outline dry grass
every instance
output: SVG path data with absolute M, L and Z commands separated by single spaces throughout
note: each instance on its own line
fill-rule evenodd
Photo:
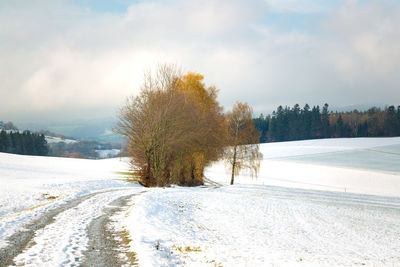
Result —
M 132 241 L 129 237 L 129 232 L 125 229 L 119 233 L 119 237 L 121 238 L 121 243 L 120 243 L 123 248 L 123 251 L 124 253 L 127 257 L 131 266 L 139 266 L 138 262 L 137 255 L 135 252 L 131 251 L 129 251 L 130 244 Z
M 135 183 L 140 181 L 140 177 L 135 173 L 137 172 L 129 171 L 122 171 L 118 172 L 114 172 L 117 174 L 121 176 L 121 178 L 116 178 L 115 180 L 125 181 L 126 182 L 131 183 Z

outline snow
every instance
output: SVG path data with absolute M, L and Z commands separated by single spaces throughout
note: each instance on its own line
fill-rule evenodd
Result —
M 265 144 L 260 146 L 264 156 L 258 180 L 241 174 L 236 180 L 236 185 L 216 188 L 187 188 L 175 187 L 164 189 L 154 189 L 131 200 L 130 208 L 118 215 L 114 228 L 128 230 L 131 240 L 131 250 L 137 253 L 140 265 L 148 266 L 336 266 L 364 265 L 369 266 L 400 266 L 400 239 L 400 173 L 394 164 L 399 160 L 400 138 L 387 138 L 328 139 Z M 206 170 L 206 177 L 226 185 L 230 182 L 230 176 L 223 163 L 219 162 Z
M 330 139 L 261 144 L 260 149 L 265 157 L 261 164 L 259 179 L 253 179 L 244 173 L 235 178 L 235 184 L 253 184 L 270 185 L 308 189 L 322 190 L 391 196 L 400 197 L 400 149 L 400 136 L 391 138 L 352 138 Z M 206 170 L 205 175 L 213 180 L 227 185 L 230 181 L 230 174 L 223 162 L 218 162 Z
M 156 189 L 133 200 L 131 208 L 124 213 L 119 215 L 121 219 L 128 217 L 119 227 L 130 231 L 132 250 L 137 253 L 140 265 L 147 266 L 290 266 L 296 265 L 305 266 L 346 266 L 355 265 L 380 266 L 397 266 L 400 262 L 400 242 L 398 238 L 400 234 L 400 199 L 383 197 L 324 192 L 257 185 L 237 185 L 220 188 L 182 188 Z
M 314 154 L 320 154 L 332 152 L 366 149 L 377 147 L 387 146 L 400 145 L 400 137 L 385 138 L 379 137 L 377 138 L 342 138 L 320 139 L 298 141 L 282 142 L 261 144 L 261 151 L 264 155 L 264 159 L 270 159 L 285 158 L 293 156 L 298 156 Z
M 184 188 L 175 186 L 168 188 L 153 188 L 144 193 L 132 197 L 127 208 L 114 216 L 112 226 L 119 231 L 127 230 L 131 240 L 130 249 L 136 253 L 140 266 L 336 266 L 341 265 L 400 266 L 400 171 L 399 166 L 400 138 L 384 138 L 327 139 L 264 144 L 260 148 L 264 156 L 258 179 L 252 179 L 245 174 L 238 176 L 233 186 Z M 25 225 L 45 212 L 78 197 L 90 193 L 99 192 L 74 208 L 66 210 L 56 216 L 54 222 L 35 232 L 34 244 L 15 258 L 16 265 L 39 266 L 76 266 L 80 263 L 88 241 L 86 229 L 91 221 L 102 214 L 102 209 L 116 198 L 142 191 L 142 187 L 124 182 L 120 173 L 129 169 L 128 160 L 119 158 L 96 160 L 25 156 L 0 153 L 0 248 L 7 245 L 6 239 Z M 207 177 L 224 185 L 229 184 L 230 176 L 223 163 L 218 162 L 205 171 Z
M 4 153 L 0 153 L 0 248 L 7 245 L 5 239 L 13 234 L 25 224 L 38 216 L 47 210 L 54 208 L 69 200 L 88 193 L 99 191 L 111 188 L 122 188 L 131 185 L 121 180 L 121 176 L 116 172 L 121 171 L 125 171 L 130 167 L 125 159 L 119 159 L 91 160 L 17 155 Z
M 63 143 L 70 144 L 77 143 L 78 141 L 76 140 L 63 138 L 50 136 L 45 136 L 47 143 L 51 144 L 56 143 L 65 142 Z
M 95 151 L 98 155 L 99 158 L 106 158 L 115 157 L 119 154 L 121 150 L 119 149 L 109 149 L 105 150 L 95 150 Z
M 86 229 L 92 220 L 102 215 L 102 209 L 109 203 L 117 198 L 138 191 L 131 188 L 131 190 L 117 191 L 99 194 L 83 202 L 75 208 L 69 209 L 55 217 L 55 222 L 36 232 L 34 239 L 34 245 L 17 256 L 14 260 L 17 266 L 55 266 L 59 265 L 64 266 L 77 266 L 82 258 L 84 252 L 87 248 L 89 240 L 86 234 Z

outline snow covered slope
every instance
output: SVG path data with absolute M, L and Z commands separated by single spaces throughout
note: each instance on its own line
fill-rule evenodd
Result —
M 11 235 L 26 223 L 46 211 L 56 207 L 65 202 L 87 193 L 113 188 L 122 188 L 132 186 L 125 182 L 118 180 L 122 177 L 116 172 L 127 170 L 129 166 L 124 159 L 91 160 L 18 155 L 4 153 L 0 153 L 0 247 L 5 245 L 4 240 Z
M 358 265 L 373 266 L 400 266 L 400 177 L 399 167 L 400 159 L 400 138 L 357 138 L 353 139 L 333 139 L 263 144 L 260 148 L 264 155 L 259 178 L 255 181 L 243 174 L 237 178 L 235 186 L 224 186 L 217 188 L 181 188 L 155 189 L 132 200 L 131 208 L 115 219 L 123 223 L 114 225 L 118 229 L 128 229 L 132 240 L 130 248 L 138 254 L 139 264 L 146 266 L 354 266 Z M 207 169 L 207 178 L 227 184 L 231 179 L 221 162 Z M 317 189 L 324 191 L 308 190 Z
M 331 139 L 265 144 L 260 147 L 264 155 L 258 180 L 253 180 L 245 175 L 238 176 L 235 186 L 185 188 L 177 187 L 148 189 L 145 193 L 139 185 L 132 185 L 120 180 L 121 175 L 117 173 L 129 169 L 127 159 L 90 160 L 26 156 L 0 153 L 0 248 L 8 246 L 6 239 L 21 229 L 29 222 L 73 199 L 78 201 L 75 206 L 60 211 L 54 220 L 36 232 L 32 240 L 36 243 L 20 253 L 14 260 L 16 265 L 39 266 L 75 266 L 80 264 L 88 244 L 87 228 L 91 221 L 100 216 L 107 205 L 116 198 L 133 195 L 129 207 L 114 218 L 114 226 L 117 231 L 129 233 L 131 250 L 136 252 L 141 266 L 341 266 L 357 265 L 378 266 L 400 266 L 400 187 L 400 138 L 358 138 L 354 139 Z M 226 184 L 231 180 L 222 163 L 217 163 L 206 170 L 207 178 Z
M 400 198 L 394 198 L 321 191 L 315 191 L 260 185 L 235 185 L 218 188 L 181 188 L 155 189 L 132 200 L 132 207 L 115 219 L 126 229 L 130 232 L 132 250 L 136 252 L 141 266 L 358 266 L 400 266 L 400 260 Z
M 63 142 L 67 144 L 71 144 L 79 142 L 77 140 L 69 139 L 64 139 L 59 137 L 49 136 L 45 136 L 47 143 L 50 144 Z
M 258 179 L 252 179 L 245 174 L 238 176 L 234 182 L 238 184 L 260 184 L 311 189 L 391 196 L 400 197 L 400 137 L 391 138 L 348 138 L 312 140 L 261 144 L 261 151 L 264 156 Z M 230 175 L 223 162 L 219 162 L 207 169 L 206 176 L 213 180 L 226 184 L 230 182 Z

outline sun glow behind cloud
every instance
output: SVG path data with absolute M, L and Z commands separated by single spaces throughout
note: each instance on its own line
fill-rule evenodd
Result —
M 33 2 L 3 1 L 0 5 L 0 80 L 0 98 L 5 100 L 0 107 L 2 117 L 24 114 L 59 114 L 82 110 L 81 116 L 90 117 L 102 110 L 104 114 L 114 115 L 115 109 L 123 103 L 125 97 L 136 93 L 142 81 L 143 72 L 159 63 L 168 62 L 181 65 L 184 71 L 196 71 L 205 75 L 208 84 L 215 84 L 220 90 L 220 102 L 228 108 L 237 100 L 247 101 L 259 112 L 269 112 L 278 105 L 299 103 L 343 105 L 375 103 L 399 104 L 400 100 L 400 79 L 397 71 L 400 66 L 400 28 L 400 7 L 395 1 L 303 1 L 293 0 L 277 1 L 273 0 L 257 1 L 116 1 L 115 8 L 107 7 L 111 2 L 83 1 L 45 1 Z

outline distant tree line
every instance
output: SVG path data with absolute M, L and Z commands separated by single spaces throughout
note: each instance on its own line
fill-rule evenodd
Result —
M 28 155 L 37 155 L 44 156 L 48 155 L 48 149 L 46 140 L 44 134 L 39 134 L 33 133 L 29 131 L 25 131 L 21 133 L 17 131 L 11 131 L 1 130 L 0 135 L 0 152 Z
M 253 119 L 256 128 L 261 131 L 260 143 L 279 141 L 304 140 L 309 139 L 351 137 L 367 137 L 400 136 L 400 107 L 390 106 L 383 109 L 373 107 L 365 111 L 354 110 L 350 112 L 328 112 L 328 104 L 323 105 L 322 111 L 318 105 L 312 108 L 307 104 L 302 108 L 297 104 L 292 107 L 285 106 L 285 107 L 280 106 L 270 115 L 265 117 L 262 115 L 258 118 Z
M 94 159 L 101 158 L 97 151 L 98 150 L 108 150 L 117 149 L 122 150 L 122 144 L 118 142 L 109 142 L 105 143 L 91 140 L 75 140 L 60 134 L 53 133 L 47 130 L 42 130 L 35 133 L 28 131 L 19 131 L 17 127 L 11 122 L 4 123 L 3 121 L 0 121 L 0 152 L 27 155 L 52 156 L 57 157 L 85 158 Z M 47 144 L 46 136 L 58 137 L 62 139 L 69 139 L 69 141 L 53 142 Z
M 9 121 L 10 122 L 5 123 L 2 121 L 0 121 L 0 130 L 11 130 L 18 131 L 18 129 L 13 123 Z
M 71 143 L 61 142 L 53 143 L 49 144 L 49 156 L 61 157 L 82 158 L 96 159 L 100 157 L 96 151 L 97 150 L 102 150 L 121 149 L 121 143 L 102 143 L 97 141 L 87 140 L 84 140 Z

